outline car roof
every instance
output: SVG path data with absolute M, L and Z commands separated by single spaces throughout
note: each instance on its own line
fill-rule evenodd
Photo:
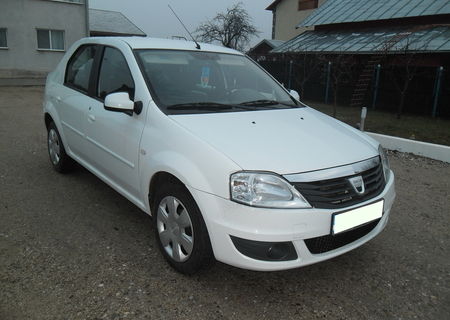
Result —
M 240 52 L 229 48 L 210 44 L 200 43 L 201 49 L 196 49 L 196 45 L 193 41 L 179 40 L 166 39 L 146 37 L 89 37 L 81 40 L 82 43 L 95 43 L 109 45 L 107 44 L 113 45 L 118 42 L 125 42 L 133 49 L 159 49 L 182 50 L 187 50 L 226 53 L 244 55 Z

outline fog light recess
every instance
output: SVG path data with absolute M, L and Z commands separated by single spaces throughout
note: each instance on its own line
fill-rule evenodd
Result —
M 293 242 L 266 242 L 249 240 L 236 237 L 230 236 L 234 245 L 238 251 L 244 255 L 257 260 L 268 261 L 285 261 L 296 260 L 298 256 L 292 243 Z

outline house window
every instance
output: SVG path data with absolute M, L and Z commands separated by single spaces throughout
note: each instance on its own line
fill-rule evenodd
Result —
M 299 0 L 298 9 L 299 11 L 304 10 L 308 10 L 318 8 L 318 0 Z
M 58 30 L 37 29 L 37 37 L 38 49 L 47 50 L 54 50 L 61 51 L 65 49 L 64 42 L 64 31 Z
M 0 48 L 7 48 L 7 29 L 5 28 L 0 28 Z

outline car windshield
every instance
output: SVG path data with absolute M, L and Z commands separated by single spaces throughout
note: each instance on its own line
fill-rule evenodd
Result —
M 263 70 L 247 57 L 239 55 L 219 53 L 175 50 L 136 50 L 137 56 L 156 102 L 163 112 L 171 114 L 186 113 L 224 112 L 294 108 L 300 106 L 286 91 Z

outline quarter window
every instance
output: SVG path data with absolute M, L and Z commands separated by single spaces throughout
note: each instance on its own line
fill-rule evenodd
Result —
M 0 28 L 0 48 L 7 48 L 7 32 L 6 28 Z
M 64 50 L 65 46 L 64 45 L 64 31 L 58 30 L 37 29 L 37 37 L 38 49 L 49 50 Z
M 67 68 L 66 73 L 65 84 L 80 90 L 87 93 L 88 92 L 90 76 L 94 60 L 97 49 L 97 46 L 90 45 L 79 48 L 70 59 Z
M 134 100 L 134 94 L 135 88 L 132 76 L 125 58 L 119 50 L 110 47 L 106 47 L 104 52 L 100 70 L 97 93 L 97 97 L 103 100 L 108 94 L 118 92 L 127 92 L 131 100 Z

